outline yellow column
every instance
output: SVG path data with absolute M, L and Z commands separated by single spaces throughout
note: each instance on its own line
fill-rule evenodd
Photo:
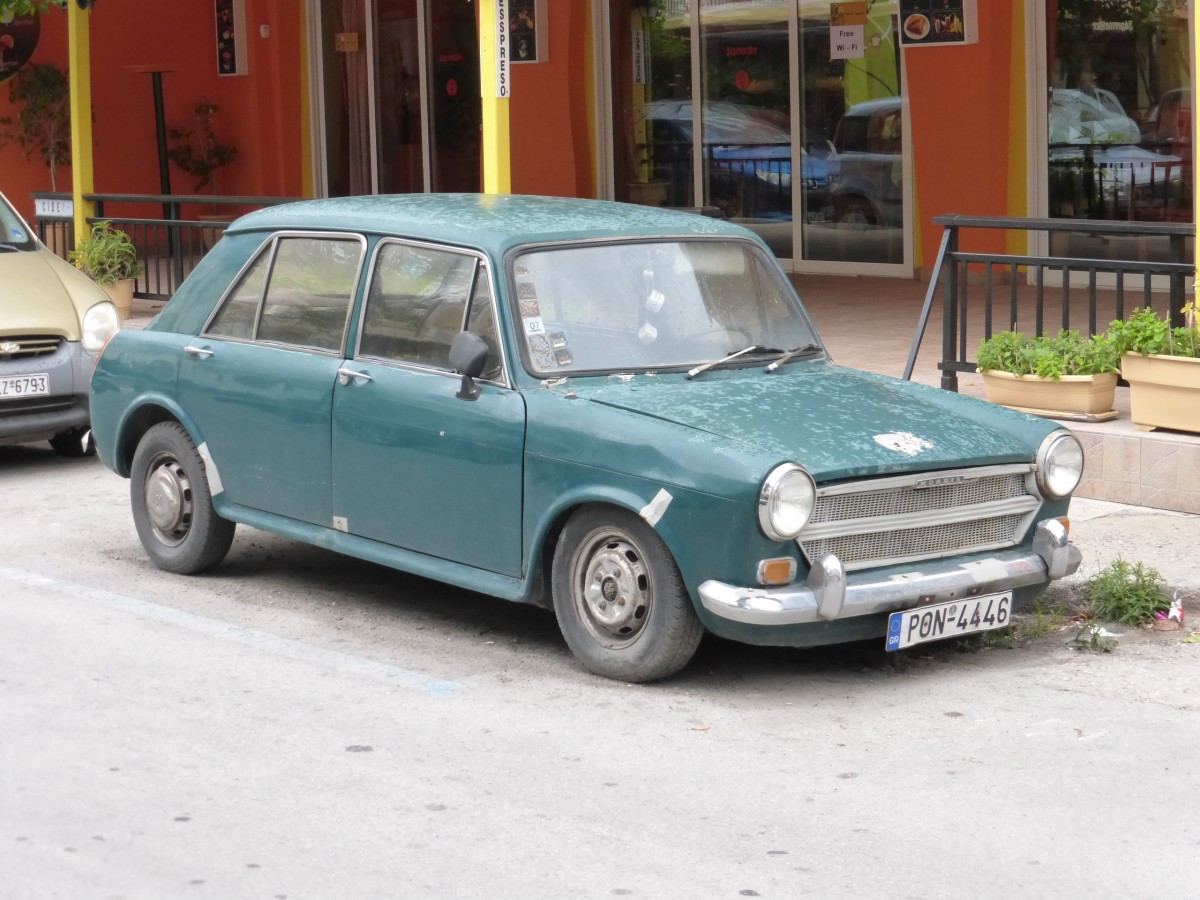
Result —
M 86 219 L 94 214 L 92 203 L 83 201 L 83 195 L 94 191 L 90 54 L 90 13 L 72 2 L 67 4 L 69 39 L 69 63 L 72 171 L 75 239 L 77 244 L 88 237 L 90 232 Z
M 507 76 L 508 34 L 506 20 L 502 32 L 497 24 L 502 11 L 507 17 L 507 2 L 503 0 L 481 0 L 479 5 L 480 59 L 480 77 L 482 104 L 482 132 L 483 188 L 485 193 L 511 194 L 511 174 L 509 136 L 509 100 L 507 95 L 511 88 L 511 83 L 499 84 L 497 61 L 502 53 L 506 56 L 504 71 Z

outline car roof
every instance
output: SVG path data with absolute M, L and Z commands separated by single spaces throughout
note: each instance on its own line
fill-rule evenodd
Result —
M 731 223 L 687 212 L 613 202 L 567 198 L 488 194 L 408 194 L 404 195 L 378 195 L 308 200 L 265 208 L 237 219 L 227 230 L 229 234 L 255 230 L 319 230 L 382 234 L 476 247 L 500 256 L 514 246 L 551 241 L 659 236 L 723 235 L 753 238 L 753 232 Z

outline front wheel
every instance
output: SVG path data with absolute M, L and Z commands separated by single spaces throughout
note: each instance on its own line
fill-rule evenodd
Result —
M 218 516 L 214 509 L 204 463 L 187 431 L 178 422 L 163 422 L 154 426 L 144 435 L 135 452 L 131 473 L 131 504 L 135 526 L 144 547 L 156 565 L 163 569 L 182 574 L 194 574 L 209 570 L 222 561 L 231 546 L 236 524 Z
M 560 629 L 573 654 L 594 674 L 631 682 L 646 682 L 664 678 L 682 669 L 694 654 L 704 632 L 674 561 L 660 537 L 640 518 L 624 510 L 597 507 L 580 510 L 567 522 L 554 552 L 552 572 L 553 603 Z

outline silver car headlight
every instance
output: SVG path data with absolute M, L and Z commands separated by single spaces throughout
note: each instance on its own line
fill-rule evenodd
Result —
M 82 322 L 82 346 L 91 353 L 99 353 L 104 347 L 108 341 L 120 328 L 120 321 L 116 308 L 112 303 L 106 301 L 95 304 L 84 314 Z
M 1036 476 L 1039 489 L 1046 496 L 1052 499 L 1061 499 L 1069 495 L 1079 484 L 1084 468 L 1084 451 L 1078 440 L 1068 431 L 1059 431 L 1051 434 L 1043 441 L 1036 457 Z
M 758 517 L 761 530 L 768 538 L 778 541 L 792 540 L 803 530 L 812 515 L 816 497 L 816 487 L 811 475 L 796 463 L 784 463 L 771 471 L 763 481 L 758 502 Z

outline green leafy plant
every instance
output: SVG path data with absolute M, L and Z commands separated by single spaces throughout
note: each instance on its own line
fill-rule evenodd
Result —
M 1120 355 L 1117 346 L 1107 333 L 1084 338 L 1075 330 L 1062 330 L 1055 336 L 1043 335 L 1028 337 L 1017 331 L 1000 332 L 981 343 L 977 356 L 978 369 L 983 372 L 996 370 L 1016 375 L 1031 375 L 1058 380 L 1065 375 L 1091 375 L 1118 371 Z
M 1196 314 L 1196 302 L 1192 301 L 1183 308 L 1183 312 L 1191 317 L 1191 325 L 1172 328 L 1168 319 L 1148 307 L 1139 308 L 1129 315 L 1125 321 L 1117 320 L 1111 324 L 1109 332 L 1120 353 L 1136 353 L 1144 356 L 1154 354 L 1195 358 L 1200 357 L 1200 331 L 1197 327 Z
M 1166 612 L 1170 606 L 1171 596 L 1165 589 L 1163 579 L 1158 571 L 1141 563 L 1131 564 L 1119 557 L 1087 582 L 1086 591 L 1094 618 L 1103 621 L 1132 625 L 1144 624 L 1153 620 L 1155 612 Z
M 234 146 L 222 144 L 215 135 L 212 122 L 219 111 L 218 104 L 201 100 L 194 107 L 194 125 L 190 128 L 171 128 L 168 135 L 176 143 L 168 149 L 168 157 L 182 170 L 197 179 L 192 190 L 199 191 L 211 185 L 215 193 L 215 175 L 218 170 L 234 161 L 237 151 Z
M 13 104 L 20 107 L 16 115 L 0 118 L 0 147 L 16 142 L 29 160 L 35 153 L 49 166 L 52 191 L 57 189 L 56 169 L 60 165 L 70 164 L 71 158 L 71 129 L 68 75 L 65 71 L 52 64 L 34 64 L 23 69 L 10 86 L 9 97 Z
M 133 278 L 141 273 L 143 266 L 137 259 L 137 252 L 128 234 L 112 227 L 111 221 L 100 221 L 93 226 L 90 237 L 79 244 L 69 255 L 69 261 L 99 284 L 110 285 L 122 279 Z

